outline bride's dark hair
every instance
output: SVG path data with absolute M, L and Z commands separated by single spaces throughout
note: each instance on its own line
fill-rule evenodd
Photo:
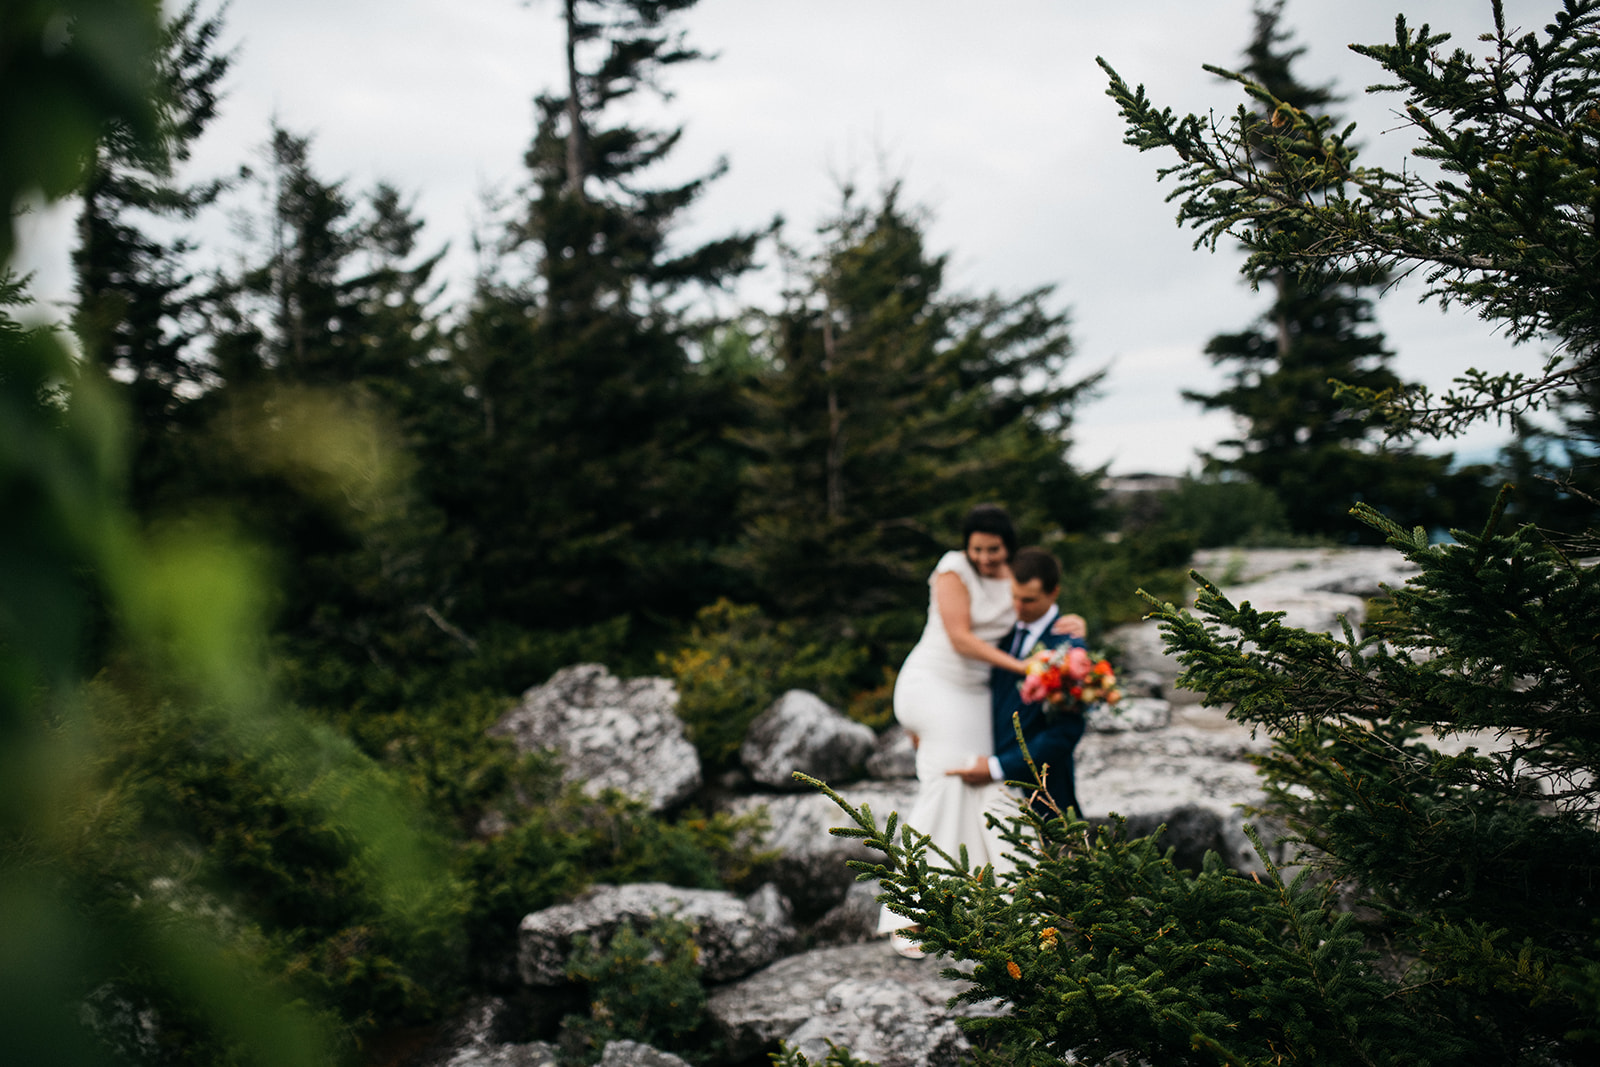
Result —
M 1018 540 L 1015 528 L 1007 512 L 997 504 L 980 504 L 972 509 L 965 518 L 962 531 L 961 550 L 965 555 L 973 533 L 981 532 L 998 536 L 1006 548 L 1008 560 L 1016 554 Z

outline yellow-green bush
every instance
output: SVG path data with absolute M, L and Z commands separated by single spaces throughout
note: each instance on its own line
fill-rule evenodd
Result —
M 796 624 L 770 621 L 754 606 L 734 604 L 724 599 L 701 610 L 687 639 L 673 652 L 660 657 L 661 664 L 675 679 L 679 694 L 678 710 L 689 736 L 709 770 L 725 767 L 734 760 L 749 725 L 776 697 L 791 688 L 809 689 L 836 706 L 844 706 L 851 693 L 850 679 L 864 662 L 865 652 L 852 644 L 826 644 L 810 638 Z

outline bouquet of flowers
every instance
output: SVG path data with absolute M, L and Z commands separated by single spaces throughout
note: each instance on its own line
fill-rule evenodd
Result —
M 1114 672 L 1108 660 L 1094 657 L 1080 647 L 1063 647 L 1058 649 L 1040 648 L 1034 651 L 1025 662 L 1027 670 L 1021 685 L 1021 698 L 1028 703 L 1044 702 L 1050 711 L 1084 713 L 1096 702 L 1114 706 L 1122 697 Z

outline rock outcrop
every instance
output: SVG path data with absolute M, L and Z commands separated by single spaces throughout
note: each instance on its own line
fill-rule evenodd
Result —
M 693 931 L 705 979 L 716 982 L 737 978 L 773 961 L 795 932 L 787 921 L 786 904 L 769 888 L 746 900 L 726 891 L 674 887 L 656 882 L 615 886 L 595 886 L 576 901 L 527 915 L 520 924 L 517 967 L 524 982 L 534 986 L 555 986 L 566 981 L 566 964 L 578 936 L 604 941 L 626 923 L 641 931 L 656 917 L 669 917 L 686 923 Z
M 544 684 L 527 690 L 519 704 L 490 729 L 492 734 L 510 737 L 522 752 L 553 750 L 561 757 L 565 780 L 581 782 L 591 796 L 612 788 L 644 800 L 653 811 L 681 804 L 701 785 L 701 765 L 676 713 L 676 691 L 670 680 L 662 678 L 618 680 L 601 664 L 583 664 L 561 669 Z
M 872 943 L 818 949 L 782 960 L 747 978 L 711 992 L 706 1011 L 731 1060 L 746 1059 L 782 1040 L 798 1046 L 814 1064 L 825 1058 L 829 1040 L 885 1067 L 940 1067 L 954 1063 L 969 1046 L 947 1001 L 970 986 L 941 977 L 938 961 L 911 961 L 892 955 L 884 944 Z M 980 1014 L 973 1006 L 962 1006 L 963 1014 Z
M 1418 571 L 1401 555 L 1391 549 L 1358 547 L 1317 549 L 1214 549 L 1197 552 L 1191 568 L 1219 587 L 1236 605 L 1248 602 L 1259 609 L 1284 612 L 1286 625 L 1341 636 L 1343 618 L 1359 631 L 1366 618 L 1366 599 L 1383 595 L 1384 587 L 1399 587 Z M 1104 646 L 1114 653 L 1121 679 L 1134 681 L 1140 695 L 1160 696 L 1178 705 L 1198 704 L 1199 696 L 1176 686 L 1181 669 L 1176 657 L 1166 652 L 1157 622 L 1145 621 L 1116 628 L 1105 635 Z
M 739 753 L 741 762 L 754 781 L 771 788 L 798 791 L 810 788 L 793 778 L 796 770 L 816 779 L 832 782 L 851 779 L 874 750 L 876 739 L 873 730 L 839 713 L 811 692 L 791 690 L 783 694 L 751 723 Z
M 688 1067 L 688 1062 L 677 1056 L 634 1041 L 620 1040 L 607 1042 L 597 1067 Z

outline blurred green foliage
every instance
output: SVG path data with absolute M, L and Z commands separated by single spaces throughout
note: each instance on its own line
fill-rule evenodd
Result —
M 515 949 L 515 930 L 522 916 L 574 897 L 592 885 L 654 881 L 696 888 L 745 888 L 767 855 L 753 848 L 766 828 L 764 813 L 738 817 L 687 810 L 671 821 L 652 815 L 638 802 L 611 792 L 594 799 L 571 786 L 521 812 L 514 825 L 464 844 L 459 859 L 459 870 L 473 891 L 467 929 L 473 958 L 488 963 L 488 969 L 503 967 Z

